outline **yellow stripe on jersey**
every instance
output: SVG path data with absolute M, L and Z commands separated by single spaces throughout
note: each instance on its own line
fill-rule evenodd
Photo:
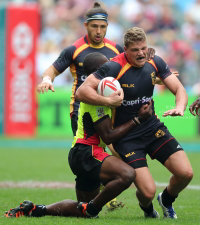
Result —
M 74 80 L 72 88 L 72 92 L 70 104 L 70 112 L 71 114 L 74 110 L 75 94 L 76 87 L 78 82 L 78 76 L 76 72 L 76 68 L 74 64 L 71 64 L 70 67 L 70 71 Z
M 128 63 L 124 66 L 123 66 L 118 75 L 116 78 L 118 80 L 122 77 L 125 72 L 131 67 L 131 64 Z
M 104 47 L 104 43 L 102 43 L 99 45 L 93 45 L 91 42 L 89 46 L 93 48 L 99 49 Z
M 108 43 L 105 43 L 105 46 L 109 48 L 114 51 L 118 56 L 120 53 L 117 48 L 116 48 Z
M 158 70 L 158 69 L 154 61 L 152 59 L 147 62 L 150 63 L 152 66 L 153 64 L 153 66 L 156 70 L 157 72 Z
M 75 60 L 75 59 L 80 53 L 81 52 L 90 46 L 87 44 L 85 44 L 79 47 L 79 48 L 75 50 L 73 57 L 73 60 Z

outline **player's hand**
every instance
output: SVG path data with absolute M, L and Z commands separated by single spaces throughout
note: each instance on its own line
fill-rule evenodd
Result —
M 149 103 L 142 106 L 138 112 L 138 117 L 139 115 L 140 120 L 145 120 L 152 116 L 153 111 L 152 108 L 152 101 L 149 101 Z
M 198 99 L 194 102 L 191 104 L 189 109 L 191 114 L 195 116 L 197 115 L 200 116 L 200 113 L 198 111 L 200 108 L 200 98 Z
M 155 53 L 155 49 L 151 48 L 148 48 L 147 56 L 147 60 L 151 60 L 149 59 L 154 58 Z
M 122 103 L 124 98 L 124 94 L 123 89 L 119 89 L 121 90 L 118 90 L 109 96 L 108 98 L 109 102 L 108 100 L 108 104 L 107 106 L 112 108 L 117 107 L 119 107 Z
M 178 71 L 175 71 L 171 73 L 177 77 L 179 76 L 179 72 Z
M 52 90 L 50 91 L 55 92 L 53 85 L 54 84 L 51 84 L 47 82 L 44 82 L 44 81 L 40 83 L 37 88 L 37 91 L 40 95 L 40 93 L 44 94 L 44 92 L 48 92 L 48 90 Z
M 170 116 L 175 116 L 173 117 L 178 116 L 184 116 L 184 110 L 182 109 L 174 108 L 176 109 L 172 109 L 167 111 L 163 114 L 163 117 Z

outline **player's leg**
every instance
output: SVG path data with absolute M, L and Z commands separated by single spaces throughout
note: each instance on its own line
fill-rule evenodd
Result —
M 164 125 L 160 130 L 163 135 L 156 143 L 155 141 L 152 147 L 151 145 L 151 152 L 150 156 L 156 159 L 160 162 L 172 173 L 172 177 L 170 179 L 168 187 L 164 191 L 158 195 L 158 200 L 161 207 L 163 211 L 164 217 L 169 218 L 176 219 L 177 217 L 176 213 L 173 209 L 172 204 L 175 200 L 180 192 L 187 186 L 193 177 L 193 173 L 192 168 L 188 159 L 182 148 L 178 142 L 174 139 Z M 154 153 L 152 150 L 154 147 Z
M 145 217 L 154 218 L 159 218 L 159 214 L 158 213 L 154 208 L 152 202 L 156 192 L 156 186 L 154 182 L 153 178 L 148 168 L 149 167 L 142 167 L 136 169 L 136 177 L 134 183 L 137 189 L 136 192 L 136 196 L 139 202 L 139 205 L 140 207 L 144 212 Z

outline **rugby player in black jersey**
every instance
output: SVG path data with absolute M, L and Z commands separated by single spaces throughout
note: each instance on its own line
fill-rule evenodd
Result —
M 78 201 L 66 200 L 52 204 L 47 206 L 43 205 L 35 205 L 30 201 L 25 201 L 17 207 L 6 212 L 5 217 L 19 217 L 24 215 L 31 217 L 39 217 L 47 215 L 58 216 L 96 217 L 104 205 L 109 201 L 117 196 L 131 185 L 135 178 L 135 170 L 121 160 L 106 153 L 105 150 L 106 145 L 126 135 L 131 130 L 137 127 L 134 116 L 131 120 L 119 127 L 112 129 L 111 112 L 110 108 L 103 106 L 94 106 L 81 103 L 80 106 L 78 120 L 78 129 L 71 149 L 69 153 L 69 163 L 72 170 L 76 177 L 76 192 Z M 95 71 L 104 63 L 109 60 L 105 56 L 100 53 L 90 53 L 84 60 L 84 69 L 88 75 Z M 151 103 L 147 103 L 139 110 L 139 119 L 144 120 L 148 119 L 152 114 L 152 110 Z M 104 189 L 99 194 L 100 182 L 106 184 Z M 120 89 L 117 93 L 121 93 Z
M 199 117 L 200 115 L 198 111 L 200 108 L 200 98 L 199 98 L 191 104 L 189 109 L 192 115 L 193 114 L 194 116 L 198 115 Z M 195 113 L 196 111 L 196 114 Z
M 176 76 L 172 75 L 167 65 L 159 56 L 154 56 L 153 60 L 147 61 L 146 57 L 148 50 L 146 36 L 142 29 L 136 27 L 128 30 L 124 36 L 124 45 L 125 52 L 117 56 L 111 61 L 106 63 L 95 72 L 89 76 L 76 92 L 76 97 L 81 101 L 88 104 L 103 105 L 109 105 L 107 98 L 97 94 L 96 90 L 99 83 L 102 78 L 109 76 L 116 78 L 120 83 L 124 92 L 124 97 L 122 105 L 116 108 L 114 127 L 119 126 L 125 123 L 133 117 L 137 117 L 137 113 L 141 106 L 150 100 L 152 100 L 155 82 L 157 76 L 161 79 L 164 84 L 176 97 L 176 105 L 174 109 L 171 109 L 164 113 L 163 116 L 183 116 L 188 100 L 186 92 L 184 88 Z M 155 210 L 153 207 L 152 201 L 156 193 L 156 187 L 147 165 L 146 158 L 146 154 L 149 154 L 152 159 L 156 159 L 166 167 L 172 174 L 168 185 L 163 192 L 158 195 L 158 201 L 162 209 L 165 218 L 177 219 L 177 216 L 172 205 L 180 192 L 189 184 L 193 177 L 193 171 L 189 161 L 185 153 L 180 145 L 154 113 L 147 121 L 137 120 L 138 125 L 137 128 L 131 131 L 123 138 L 113 143 L 115 149 L 121 157 L 123 161 L 133 167 L 136 171 L 136 178 L 134 182 L 137 188 L 136 194 L 141 208 L 144 212 L 145 216 L 150 217 L 159 217 L 154 215 Z

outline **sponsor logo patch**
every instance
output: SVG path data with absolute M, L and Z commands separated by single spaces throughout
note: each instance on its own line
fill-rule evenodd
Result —
M 98 118 L 103 117 L 105 115 L 104 108 L 102 107 L 98 107 L 97 106 L 96 111 Z

